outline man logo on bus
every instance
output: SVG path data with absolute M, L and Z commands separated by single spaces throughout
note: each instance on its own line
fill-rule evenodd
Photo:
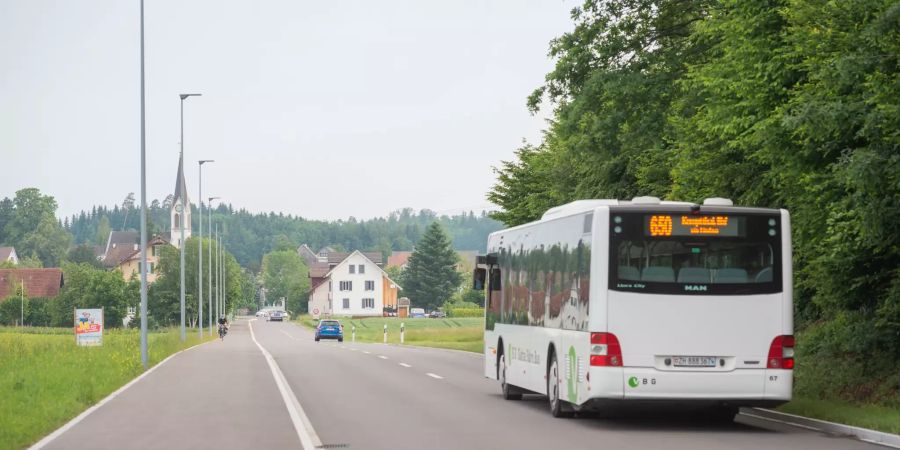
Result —
M 705 285 L 685 285 L 685 290 L 688 291 L 706 292 L 707 290 L 707 286 Z
M 635 388 L 639 386 L 639 381 L 637 377 L 635 377 L 633 376 L 629 378 L 628 383 L 630 387 Z

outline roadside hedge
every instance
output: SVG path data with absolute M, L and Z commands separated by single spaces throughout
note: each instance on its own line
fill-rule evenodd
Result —
M 451 308 L 446 310 L 448 317 L 460 318 L 483 317 L 484 315 L 484 308 Z

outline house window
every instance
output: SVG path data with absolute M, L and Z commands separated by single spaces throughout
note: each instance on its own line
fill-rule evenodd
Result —
M 349 272 L 350 274 L 354 274 L 355 272 L 355 265 L 351 265 L 353 264 L 349 265 Z
M 358 268 L 358 273 L 360 274 L 364 274 L 365 272 L 365 266 L 363 265 L 359 265 Z
M 348 298 L 344 298 L 342 302 L 343 309 L 349 309 L 350 307 L 350 299 Z
M 372 298 L 363 298 L 362 301 L 362 308 L 367 309 L 374 309 L 374 299 Z
M 371 280 L 367 280 L 366 282 L 365 280 L 365 290 L 368 291 L 374 291 L 375 289 L 375 282 Z
M 340 281 L 340 291 L 352 291 L 352 281 Z

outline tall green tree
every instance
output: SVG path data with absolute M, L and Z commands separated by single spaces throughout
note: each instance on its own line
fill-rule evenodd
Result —
M 106 245 L 111 231 L 112 230 L 108 216 L 105 215 L 101 217 L 96 229 L 95 236 L 93 242 L 98 245 Z
M 433 309 L 441 305 L 451 298 L 461 282 L 461 276 L 456 269 L 458 262 L 458 255 L 452 248 L 448 237 L 438 222 L 433 222 L 426 230 L 414 251 L 411 255 L 403 275 L 404 286 L 404 294 L 410 299 L 412 306 Z
M 270 302 L 284 297 L 287 301 L 286 309 L 294 314 L 306 313 L 308 292 L 310 288 L 308 274 L 308 269 L 296 250 L 290 249 L 270 252 L 263 257 L 261 271 L 264 285 L 267 290 L 267 298 Z
M 100 269 L 102 266 L 100 262 L 97 258 L 94 253 L 93 247 L 89 245 L 80 245 L 71 248 L 65 258 L 67 262 L 78 264 L 84 263 L 93 266 Z
M 63 267 L 65 284 L 58 297 L 49 304 L 48 308 L 53 326 L 62 327 L 73 326 L 73 308 L 103 308 L 105 325 L 109 327 L 120 327 L 128 307 L 136 307 L 139 302 L 139 284 L 135 282 L 126 282 L 120 271 L 109 271 L 95 268 L 87 264 L 79 264 L 65 263 Z

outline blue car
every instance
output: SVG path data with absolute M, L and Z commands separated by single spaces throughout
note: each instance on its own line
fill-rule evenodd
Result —
M 343 327 L 338 320 L 321 320 L 316 328 L 315 341 L 317 342 L 321 339 L 336 339 L 341 343 L 343 340 Z

